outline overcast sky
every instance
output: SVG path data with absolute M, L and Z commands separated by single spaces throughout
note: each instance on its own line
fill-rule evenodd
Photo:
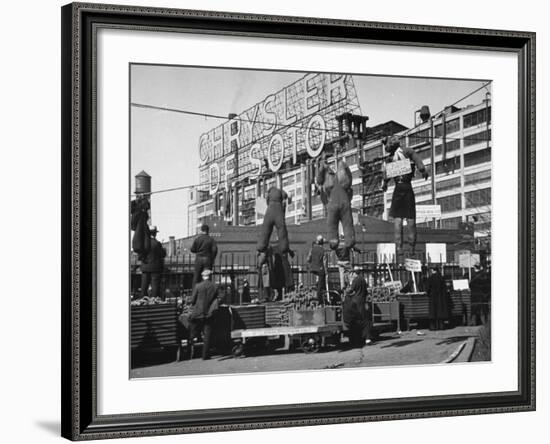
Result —
M 135 103 L 181 109 L 191 111 L 225 116 L 232 112 L 238 114 L 303 76 L 304 73 L 145 65 L 133 65 L 131 71 L 131 101 Z M 134 190 L 134 176 L 143 169 L 152 176 L 152 191 L 199 183 L 199 160 L 198 143 L 201 134 L 224 122 L 220 119 L 192 116 L 168 111 L 131 107 L 131 189 Z M 433 115 L 487 82 L 476 80 L 455 80 L 354 75 L 353 78 L 362 114 L 369 116 L 368 127 L 393 120 L 410 128 L 413 124 L 414 112 L 424 105 L 428 105 Z M 187 234 L 187 190 L 181 190 L 152 195 L 152 223 L 159 227 L 159 239 L 167 240 L 169 235 L 184 238 Z M 485 88 L 457 105 L 461 107 L 480 103 L 485 97 Z

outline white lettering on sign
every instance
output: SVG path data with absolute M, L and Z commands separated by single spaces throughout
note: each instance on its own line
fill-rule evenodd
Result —
M 297 116 L 295 112 L 290 111 L 289 106 L 285 107 L 284 117 L 285 125 L 289 125 L 295 123 L 297 120 Z M 284 88 L 284 96 L 285 104 L 288 104 L 290 100 L 289 101 L 288 92 L 288 88 Z
M 218 163 L 210 165 L 210 189 L 211 193 L 216 193 L 218 190 L 220 178 L 220 168 Z
M 452 281 L 454 290 L 469 290 L 469 286 L 468 281 L 467 279 L 457 279 Z
M 318 73 L 304 76 L 241 113 L 237 116 L 201 135 L 199 141 L 199 151 L 201 175 L 201 184 L 206 185 L 212 178 L 209 173 L 211 164 L 217 163 L 221 174 L 218 179 L 222 184 L 226 179 L 226 156 L 235 155 L 238 160 L 233 162 L 234 167 L 227 170 L 228 174 L 256 177 L 261 174 L 264 160 L 266 160 L 271 171 L 278 171 L 286 161 L 296 164 L 300 156 L 306 153 L 311 157 L 317 157 L 322 153 L 325 142 L 338 137 L 338 124 L 334 116 L 356 111 L 358 106 L 353 81 L 350 75 Z
M 278 171 L 281 167 L 283 162 L 284 156 L 284 143 L 283 138 L 280 134 L 276 134 L 271 138 L 270 143 L 268 149 L 268 154 L 267 159 L 270 170 L 274 172 Z M 278 154 L 277 155 L 275 162 L 273 154 L 274 152 Z
M 261 147 L 260 144 L 254 144 L 250 150 L 249 153 L 249 160 L 251 164 L 255 167 L 256 171 L 252 170 L 251 175 L 252 177 L 256 177 L 260 175 L 262 171 L 262 164 L 261 159 L 258 154 Z
M 257 214 L 261 216 L 264 216 L 267 210 L 267 203 L 265 198 L 261 196 L 260 196 L 256 198 L 255 207 L 257 208 L 255 209 Z
M 410 161 L 411 160 L 406 159 L 395 161 L 393 161 L 385 164 L 386 176 L 388 178 L 392 178 L 408 174 L 412 172 Z
M 229 130 L 229 142 L 228 147 L 230 152 L 237 152 L 240 146 L 239 137 L 241 129 L 240 121 L 233 119 L 228 122 L 227 126 Z M 231 128 L 237 128 L 233 135 Z
M 316 74 L 308 74 L 304 79 L 304 87 L 305 93 L 304 98 L 304 102 L 305 116 L 313 114 L 318 111 L 319 107 L 319 103 L 311 105 L 311 103 L 318 99 L 318 89 L 314 86 L 310 85 L 309 79 L 314 77 Z
M 416 220 L 419 221 L 428 219 L 441 218 L 441 205 L 416 205 Z
M 405 261 L 405 269 L 408 271 L 416 272 L 420 272 L 421 270 L 421 261 L 419 260 L 412 259 L 406 258 Z
M 307 127 L 306 138 L 306 149 L 308 154 L 313 158 L 317 157 L 321 152 L 324 146 L 326 134 L 326 126 L 323 117 L 319 115 L 314 115 L 310 120 Z M 318 144 L 317 147 L 312 147 L 310 138 L 312 131 L 319 131 L 320 140 L 317 141 Z M 318 124 L 316 128 L 312 128 L 314 124 Z
M 267 128 L 264 128 L 263 133 L 264 136 L 269 135 L 273 133 L 276 127 L 277 123 L 277 114 L 273 110 L 274 105 L 273 104 L 275 100 L 275 95 L 270 95 L 265 99 L 264 106 L 264 118 L 269 122 Z
M 472 254 L 468 252 L 469 253 L 464 253 L 459 255 L 458 261 L 461 268 L 471 268 L 480 263 L 480 255 L 478 254 Z
M 230 178 L 233 174 L 235 170 L 234 165 L 235 167 L 235 154 L 231 154 L 225 158 L 225 170 L 226 178 Z
M 330 91 L 331 99 L 331 103 L 334 103 L 339 100 L 345 99 L 347 96 L 347 91 L 345 83 L 346 75 L 340 75 L 335 78 L 331 75 L 331 82 L 330 80 L 331 86 Z M 337 94 L 333 93 L 337 92 Z
M 200 136 L 199 141 L 199 155 L 201 164 L 202 164 L 208 161 L 210 155 L 208 147 L 208 134 L 205 133 Z

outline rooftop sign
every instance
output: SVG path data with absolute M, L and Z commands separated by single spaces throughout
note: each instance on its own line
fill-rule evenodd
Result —
M 199 140 L 200 168 L 200 183 L 209 188 L 210 192 L 216 192 L 221 184 L 242 177 L 256 177 L 263 172 L 264 158 L 271 172 L 278 171 L 286 159 L 296 163 L 297 155 L 306 152 L 312 158 L 317 157 L 322 151 L 325 141 L 338 136 L 337 115 L 347 112 L 353 112 L 359 108 L 352 77 L 344 74 L 315 73 L 307 75 L 266 98 L 252 107 L 215 128 L 201 135 Z

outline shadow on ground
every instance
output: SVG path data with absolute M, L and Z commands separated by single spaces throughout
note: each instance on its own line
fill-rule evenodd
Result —
M 379 347 L 381 348 L 400 347 L 402 347 L 410 345 L 415 343 L 422 342 L 422 339 L 419 339 L 415 340 L 405 340 L 397 341 L 393 343 Z
M 438 345 L 448 345 L 464 341 L 470 338 L 470 336 L 465 335 L 463 336 L 455 336 L 447 338 L 444 340 L 437 343 L 435 344 Z

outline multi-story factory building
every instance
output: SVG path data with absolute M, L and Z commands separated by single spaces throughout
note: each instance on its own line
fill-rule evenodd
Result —
M 325 156 L 328 162 L 345 160 L 353 174 L 353 206 L 357 213 L 387 219 L 393 189 L 391 185 L 385 193 L 380 188 L 384 153 L 382 139 L 388 135 L 400 135 L 403 144 L 417 150 L 431 173 L 427 182 L 418 176 L 413 182 L 418 208 L 435 204 L 440 206 L 440 213 L 434 218 L 422 219 L 422 211 L 418 212 L 417 224 L 445 229 L 458 228 L 465 223 L 473 223 L 476 237 L 490 239 L 491 213 L 491 107 L 488 99 L 477 105 L 463 108 L 449 107 L 443 112 L 427 117 L 410 129 L 394 121 L 371 127 L 366 126 L 367 118 L 362 116 L 351 75 L 308 74 L 301 79 L 268 97 L 239 115 L 231 114 L 226 122 L 203 135 L 199 141 L 201 186 L 191 191 L 188 218 L 189 237 L 195 234 L 201 222 L 212 216 L 220 216 L 233 225 L 256 225 L 262 223 L 262 215 L 256 211 L 258 198 L 273 184 L 281 185 L 291 198 L 286 214 L 287 224 L 299 224 L 324 217 L 324 209 L 314 186 L 315 166 L 319 157 Z

